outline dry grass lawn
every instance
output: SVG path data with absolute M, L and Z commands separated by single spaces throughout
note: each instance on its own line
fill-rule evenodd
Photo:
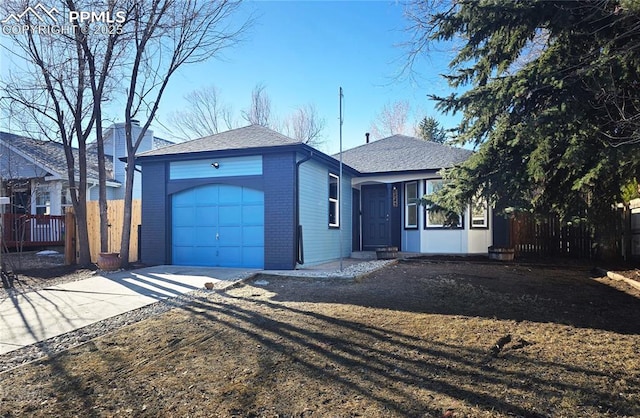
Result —
M 589 278 L 589 267 L 551 267 L 511 264 L 464 262 L 434 262 L 419 260 L 395 264 L 356 282 L 329 280 L 261 277 L 223 292 L 209 294 L 194 303 L 132 325 L 55 356 L 0 374 L 0 415 L 4 417 L 24 416 L 257 417 L 514 417 L 640 416 L 640 292 L 621 282 Z M 258 285 L 255 280 L 267 280 L 268 284 Z

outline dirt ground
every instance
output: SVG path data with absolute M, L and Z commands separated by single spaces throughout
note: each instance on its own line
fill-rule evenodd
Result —
M 640 291 L 623 282 L 591 277 L 590 266 L 577 264 L 566 267 L 457 260 L 422 260 L 401 261 L 357 281 L 261 276 L 224 291 L 209 293 L 188 305 L 126 327 L 62 353 L 0 374 L 0 416 L 281 417 L 577 417 L 640 416 Z
M 46 287 L 58 284 L 87 278 L 94 274 L 96 269 L 80 269 L 75 266 L 68 266 L 64 265 L 64 255 L 59 253 L 48 255 L 40 255 L 35 251 L 26 251 L 22 252 L 15 252 L 2 254 L 3 261 L 8 271 L 15 274 L 13 283 L 15 291 L 22 292 L 34 291 Z M 6 295 L 6 290 L 0 287 L 0 300 Z

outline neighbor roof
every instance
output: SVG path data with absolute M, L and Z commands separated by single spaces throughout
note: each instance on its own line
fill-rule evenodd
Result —
M 66 158 L 63 144 L 58 142 L 38 140 L 5 132 L 0 132 L 0 139 L 6 145 L 41 167 L 52 175 L 57 175 L 63 179 L 67 178 L 67 171 Z M 87 178 L 98 181 L 98 158 L 97 153 L 88 150 L 87 155 Z M 109 181 L 113 181 L 113 169 L 112 162 L 109 158 L 105 158 L 105 167 Z M 75 163 L 75 176 L 79 179 L 78 158 L 78 150 L 74 148 L 73 152 Z
M 426 170 L 434 170 L 451 167 L 464 161 L 471 155 L 471 151 L 403 135 L 395 135 L 375 141 L 342 152 L 342 159 L 344 163 L 352 167 L 361 173 L 381 173 Z M 336 154 L 333 158 L 339 158 L 340 154 Z
M 209 136 L 185 142 L 167 146 L 160 149 L 144 152 L 137 155 L 137 157 L 184 154 L 208 151 L 216 151 L 284 146 L 302 143 L 272 130 L 259 125 L 250 125 L 248 126 L 239 128 L 223 132 Z

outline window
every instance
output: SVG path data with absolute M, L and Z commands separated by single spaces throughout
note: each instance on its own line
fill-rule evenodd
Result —
M 51 205 L 50 192 L 48 186 L 37 186 L 36 191 L 36 214 L 41 215 L 46 215 L 50 214 Z
M 479 196 L 471 200 L 471 228 L 488 228 L 488 205 L 487 200 Z
M 67 187 L 62 187 L 61 192 L 61 200 L 62 214 L 66 213 L 67 209 L 68 208 L 72 206 L 71 192 L 69 188 Z
M 428 205 L 425 209 L 425 228 L 462 228 L 462 217 L 456 214 L 452 214 L 445 211 L 430 211 Z M 426 195 L 430 195 L 435 193 L 443 187 L 444 187 L 444 180 L 427 180 L 425 185 Z
M 339 200 L 340 196 L 339 185 L 339 176 L 329 173 L 329 227 L 339 227 L 339 219 L 340 221 L 339 212 Z
M 405 228 L 409 229 L 418 227 L 418 183 L 414 181 L 405 184 Z

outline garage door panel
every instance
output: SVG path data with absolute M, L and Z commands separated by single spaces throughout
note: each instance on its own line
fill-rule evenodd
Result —
M 189 257 L 189 262 L 185 263 L 190 265 L 205 266 L 216 265 L 217 261 L 217 257 L 215 248 L 210 247 L 196 247 L 192 249 L 192 253 Z
M 190 247 L 193 246 L 194 236 L 194 227 L 174 227 L 173 232 L 173 240 L 174 246 L 186 246 Z
M 198 187 L 180 192 L 172 196 L 172 259 L 174 264 L 205 266 L 218 266 L 263 268 L 264 262 L 264 195 L 262 191 L 236 186 L 212 184 Z
M 240 203 L 242 202 L 242 189 L 241 187 L 222 185 L 221 184 L 219 192 L 219 203 L 220 205 Z
M 264 242 L 264 228 L 261 226 L 243 226 L 242 228 L 243 244 L 246 246 L 262 246 Z
M 246 204 L 256 203 L 262 205 L 264 199 L 263 198 L 264 195 L 262 191 L 246 188 L 243 189 L 243 194 L 242 201 Z
M 211 206 L 219 204 L 218 191 L 216 185 L 207 185 L 195 189 L 195 196 L 198 205 L 205 206 Z
M 194 234 L 195 236 L 193 241 L 195 246 L 215 247 L 217 245 L 216 240 L 217 227 L 198 227 Z
M 232 206 L 219 206 L 219 212 L 218 221 L 220 226 L 237 225 L 241 225 L 243 220 L 242 215 L 242 207 L 239 205 L 234 205 Z
M 241 247 L 219 247 L 219 257 L 221 265 L 228 267 L 243 267 L 242 258 L 242 252 Z
M 200 226 L 217 226 L 218 210 L 218 206 L 199 206 L 195 208 L 195 212 L 196 220 Z
M 235 226 L 229 227 L 219 226 L 219 246 L 223 246 L 227 247 L 232 246 L 239 246 L 243 244 L 242 230 L 242 226 Z
M 262 268 L 264 265 L 264 249 L 261 245 L 260 247 L 243 247 L 242 251 L 243 265 L 247 267 L 254 268 Z
M 242 213 L 243 225 L 257 225 L 264 226 L 264 207 L 261 205 L 246 205 L 242 207 Z
M 195 207 L 174 207 L 172 212 L 173 214 L 172 218 L 174 227 L 193 226 L 195 218 Z
M 192 247 L 187 247 L 173 246 L 173 263 L 183 265 L 189 264 L 190 261 L 193 256 Z
M 174 208 L 183 206 L 192 207 L 194 199 L 196 195 L 195 189 L 190 189 L 174 195 L 172 201 Z

